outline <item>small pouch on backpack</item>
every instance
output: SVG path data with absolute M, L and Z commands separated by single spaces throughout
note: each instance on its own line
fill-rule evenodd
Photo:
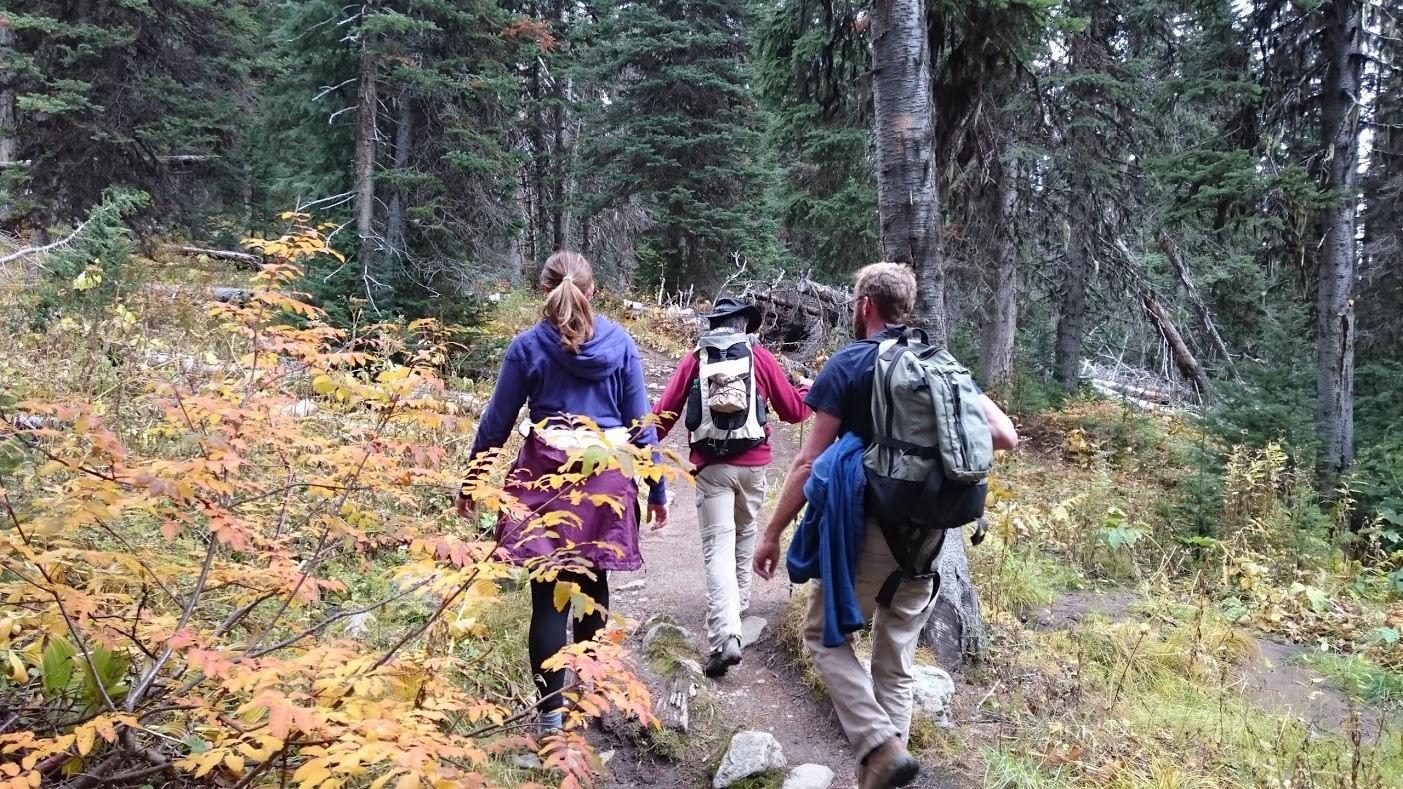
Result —
M 742 376 L 718 374 L 710 377 L 708 389 L 707 407 L 716 413 L 729 414 L 745 411 L 749 406 L 748 376 Z

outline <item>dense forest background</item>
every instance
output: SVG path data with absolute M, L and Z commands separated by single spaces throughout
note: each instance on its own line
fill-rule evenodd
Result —
M 471 322 L 482 293 L 531 280 L 534 266 L 556 248 L 583 250 L 611 288 L 709 298 L 743 283 L 807 277 L 840 285 L 854 268 L 882 257 L 877 169 L 883 119 L 873 103 L 872 9 L 848 0 L 669 0 L 611 3 L 492 0 L 145 0 L 5 0 L 0 26 L 0 215 L 7 230 L 36 245 L 60 241 L 82 223 L 126 223 L 145 241 L 230 249 L 284 209 L 304 209 L 333 224 L 329 241 L 350 256 L 310 272 L 316 299 L 335 319 L 432 316 Z M 985 384 L 1021 410 L 1035 409 L 1082 385 L 1086 364 L 1143 368 L 1185 383 L 1226 435 L 1283 443 L 1296 465 L 1318 469 L 1320 490 L 1359 502 L 1353 519 L 1403 526 L 1402 337 L 1396 304 L 1403 291 L 1403 63 L 1397 2 L 1249 0 L 929 0 L 924 8 L 932 116 L 933 247 L 922 265 L 924 318 L 939 320 Z M 1212 506 L 1193 510 L 1209 531 Z

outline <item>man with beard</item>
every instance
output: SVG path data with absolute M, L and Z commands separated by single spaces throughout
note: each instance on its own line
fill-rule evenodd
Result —
M 766 580 L 773 577 L 779 561 L 779 538 L 804 505 L 811 475 L 826 487 L 825 502 L 816 517 L 827 520 L 832 512 L 857 513 L 819 526 L 840 533 L 824 537 L 842 555 L 823 559 L 835 578 L 812 583 L 804 639 L 859 760 L 860 789 L 886 789 L 907 784 L 916 778 L 920 766 L 906 749 L 911 720 L 914 659 L 918 637 L 931 612 L 934 599 L 933 579 L 902 582 L 887 606 L 877 607 L 878 590 L 900 567 L 877 524 L 861 517 L 861 501 L 854 501 L 852 466 L 839 467 L 858 455 L 856 475 L 861 476 L 860 451 L 874 441 L 873 392 L 879 340 L 901 337 L 916 297 L 916 279 L 909 268 L 893 263 L 875 263 L 856 272 L 853 293 L 853 331 L 859 341 L 835 353 L 815 380 L 805 402 L 816 414 L 814 426 L 788 473 L 775 511 L 754 553 L 755 572 Z M 825 622 L 834 616 L 872 622 L 872 656 L 870 677 L 859 661 L 848 638 L 825 639 Z M 995 449 L 1014 449 L 1018 440 L 1012 421 L 983 393 L 979 396 Z M 836 605 L 823 587 L 841 584 L 849 597 Z M 848 460 L 834 461 L 830 448 L 846 452 Z M 796 557 L 791 549 L 790 572 L 794 576 Z

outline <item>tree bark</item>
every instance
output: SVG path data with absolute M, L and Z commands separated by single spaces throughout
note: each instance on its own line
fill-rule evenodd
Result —
M 1017 293 L 1018 249 L 1015 236 L 1017 205 L 1017 188 L 1018 170 L 1016 162 L 1007 162 L 1003 167 L 998 185 L 999 217 L 990 274 L 992 290 L 980 337 L 979 375 L 981 384 L 990 389 L 1001 389 L 1011 380 L 1018 312 Z
M 243 175 L 240 185 L 240 197 L 242 209 L 241 226 L 245 236 L 251 236 L 253 231 L 254 205 L 254 173 L 251 161 L 245 160 L 243 167 Z
M 935 166 L 933 105 L 925 5 L 921 0 L 876 0 L 871 11 L 874 113 L 880 233 L 884 259 L 911 266 L 918 281 L 918 295 L 913 322 L 928 328 L 933 344 L 946 344 L 943 263 L 940 256 L 941 227 Z
M 17 161 L 17 129 L 16 98 L 14 88 L 14 77 L 11 69 L 0 68 L 0 170 L 11 165 Z M 0 18 L 0 62 L 9 62 L 16 43 L 14 30 L 6 19 Z M 12 209 L 9 203 L 10 195 L 0 193 L 0 221 L 7 219 Z
M 1358 105 L 1362 72 L 1361 11 L 1359 0 L 1338 0 L 1323 5 L 1326 70 L 1322 87 L 1322 147 L 1327 157 L 1324 187 L 1337 201 L 1323 214 L 1324 235 L 1318 266 L 1317 323 L 1317 395 L 1316 428 L 1321 447 L 1322 484 L 1333 488 L 1334 477 L 1351 469 L 1353 462 L 1353 403 L 1355 335 L 1354 294 L 1356 275 L 1357 240 L 1359 129 Z
M 400 85 L 397 99 L 398 111 L 393 162 L 397 175 L 402 175 L 408 166 L 413 137 L 413 124 L 412 91 L 409 83 Z M 384 262 L 386 267 L 390 266 L 394 258 L 405 254 L 406 248 L 404 239 L 406 198 L 403 188 L 397 188 L 392 195 L 387 210 Z
M 1078 387 L 1081 368 L 1082 348 L 1086 324 L 1086 306 L 1088 279 L 1090 274 L 1089 252 L 1085 244 L 1084 229 L 1073 229 L 1067 245 L 1060 313 L 1057 328 L 1054 352 L 1054 366 L 1057 379 L 1067 391 L 1074 391 Z
M 1230 373 L 1235 380 L 1239 377 L 1231 355 L 1212 318 L 1211 313 L 1198 290 L 1176 244 L 1166 231 L 1161 229 L 1157 236 L 1158 244 L 1175 270 L 1177 276 L 1204 331 L 1208 336 L 1217 352 L 1223 359 Z
M 357 125 L 353 166 L 355 223 L 359 244 L 358 255 L 361 267 L 361 277 L 366 297 L 373 312 L 379 313 L 374 297 L 373 270 L 375 253 L 374 214 L 375 193 L 374 172 L 378 108 L 377 91 L 378 67 L 377 57 L 373 49 L 373 37 L 365 33 L 358 69 L 357 110 Z M 362 7 L 362 18 L 368 16 L 375 10 L 375 2 L 367 2 Z
M 1185 378 L 1193 382 L 1198 390 L 1200 397 L 1208 390 L 1208 383 L 1201 367 L 1183 339 L 1182 335 L 1152 293 L 1146 291 L 1142 297 L 1142 302 L 1155 328 L 1168 344 L 1176 365 Z

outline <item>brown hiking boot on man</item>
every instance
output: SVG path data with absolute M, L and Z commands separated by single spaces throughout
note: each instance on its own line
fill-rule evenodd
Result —
M 860 782 L 859 789 L 892 789 L 910 784 L 919 774 L 920 766 L 897 738 L 892 738 L 869 754 L 859 769 Z

